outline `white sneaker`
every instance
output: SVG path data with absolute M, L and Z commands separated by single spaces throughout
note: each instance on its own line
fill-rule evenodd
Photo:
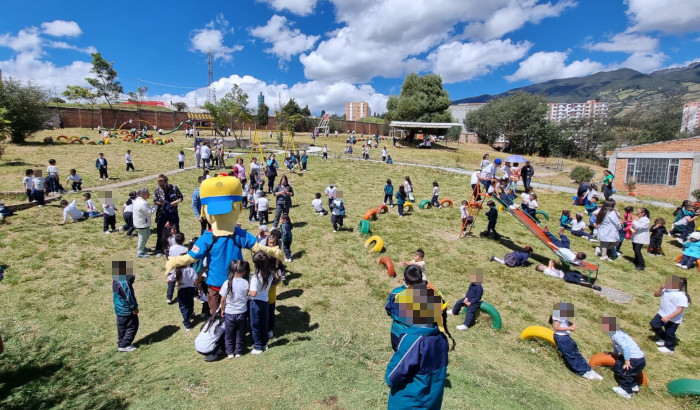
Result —
M 334 233 L 338 232 L 336 231 L 338 230 L 333 230 Z
M 463 331 L 468 329 L 468 326 L 463 325 L 465 324 L 459 324 L 461 325 L 457 325 L 456 328 L 458 330 Z
M 589 238 L 589 241 L 592 242 L 599 242 L 599 240 L 594 238 Z
M 665 341 L 664 341 L 660 339 L 659 339 L 655 341 L 656 345 L 659 346 L 665 346 Z
M 155 254 L 155 257 L 159 257 L 163 256 L 163 253 L 159 252 Z
M 593 373 L 593 371 L 591 370 L 589 370 L 580 377 L 582 377 L 586 379 L 593 380 L 597 380 L 597 379 Z
M 601 257 L 600 260 L 603 261 L 611 261 L 611 259 L 609 257 L 605 256 L 606 257 Z
M 640 388 L 639 390 L 639 385 L 634 385 L 631 389 L 632 391 L 636 393 L 639 392 Z
M 111 234 L 110 233 L 110 231 L 109 232 L 108 230 L 103 232 L 107 235 Z
M 172 300 L 170 299 L 166 299 L 166 302 L 169 306 L 172 302 Z
M 285 261 L 285 263 L 291 263 L 292 261 L 292 259 L 286 258 Z
M 682 245 L 684 244 L 684 243 L 683 239 L 679 238 L 676 238 L 676 241 Z
M 633 396 L 625 391 L 625 390 L 618 386 L 614 387 L 613 386 L 612 390 L 619 395 L 627 399 L 631 399 L 632 397 Z
M 601 255 L 601 251 L 600 247 L 596 247 L 595 250 L 595 254 L 599 256 Z
M 233 359 L 235 357 L 234 354 L 228 354 L 227 357 L 229 359 Z
M 454 312 L 453 314 L 452 310 L 447 310 L 446 313 L 447 315 L 454 316 Z
M 126 347 L 120 348 L 118 348 L 118 351 L 121 352 L 131 352 L 137 350 L 137 347 L 136 347 L 132 345 Z
M 680 263 L 676 263 L 675 266 L 679 267 L 683 267 L 682 266 Z
M 674 351 L 671 350 L 664 346 L 660 346 L 662 347 L 658 347 L 657 350 L 662 353 L 669 354 L 674 354 Z
M 596 380 L 603 380 L 603 376 L 598 373 L 594 370 L 591 370 L 591 371 L 593 374 Z
M 688 270 L 688 266 L 682 265 L 681 268 L 685 270 Z
M 236 358 L 240 358 L 241 356 L 241 354 L 235 354 L 234 358 L 235 357 Z
M 263 353 L 263 350 L 253 349 L 251 352 L 251 354 L 256 355 Z

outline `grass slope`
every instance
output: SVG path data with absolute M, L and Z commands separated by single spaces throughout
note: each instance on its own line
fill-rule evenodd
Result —
M 388 278 L 376 255 L 367 253 L 362 235 L 353 231 L 333 233 L 329 218 L 316 216 L 309 205 L 314 193 L 323 191 L 329 179 L 334 179 L 345 195 L 348 216 L 345 227 L 354 228 L 366 210 L 379 205 L 386 177 L 397 183 L 407 174 L 413 179 L 417 199 L 429 198 L 432 180 L 439 180 L 442 196 L 458 201 L 465 198 L 467 177 L 436 170 L 332 158 L 326 162 L 312 156 L 307 173 L 289 176 L 296 192 L 291 217 L 295 227 L 288 284 L 278 287 L 276 331 L 267 353 L 208 364 L 192 349 L 196 332 L 184 333 L 178 307 L 165 305 L 164 259 L 136 259 L 136 292 L 140 305 L 141 326 L 136 340 L 141 349 L 131 354 L 117 354 L 110 278 L 103 268 L 109 257 L 134 257 L 136 240 L 102 233 L 100 218 L 59 227 L 60 207 L 31 208 L 0 226 L 0 263 L 7 265 L 5 281 L 0 282 L 2 309 L 0 315 L 6 349 L 0 364 L 0 408 L 191 408 L 214 407 L 257 408 L 380 408 L 386 406 L 388 391 L 382 378 L 390 355 L 389 320 L 383 308 L 387 294 L 402 281 Z M 659 308 L 652 294 L 668 274 L 682 272 L 672 265 L 680 249 L 666 242 L 666 257 L 647 258 L 648 270 L 636 273 L 627 258 L 602 265 L 599 284 L 628 292 L 635 298 L 626 306 L 613 303 L 584 288 L 546 277 L 529 268 L 511 269 L 485 261 L 492 254 L 504 255 L 510 247 L 530 245 L 536 249 L 533 263 L 545 263 L 552 255 L 510 216 L 500 212 L 498 230 L 510 240 L 498 242 L 477 237 L 458 240 L 459 212 L 456 208 L 420 210 L 400 219 L 394 209 L 371 224 L 372 233 L 384 237 L 387 255 L 396 262 L 409 259 L 417 247 L 425 249 L 429 279 L 452 304 L 466 292 L 470 268 L 485 268 L 484 299 L 498 308 L 505 322 L 501 331 L 492 331 L 488 317 L 480 316 L 475 327 L 466 332 L 453 331 L 458 347 L 450 356 L 444 408 L 502 408 L 587 409 L 640 407 L 686 408 L 698 405 L 696 401 L 668 396 L 665 383 L 680 377 L 697 377 L 700 348 L 697 311 L 692 304 L 678 333 L 681 342 L 674 357 L 657 353 L 646 324 Z M 618 315 L 622 325 L 647 354 L 650 385 L 628 402 L 612 393 L 612 371 L 602 368 L 603 382 L 583 380 L 567 370 L 553 347 L 534 341 L 519 341 L 519 331 L 530 325 L 546 326 L 553 302 L 573 301 L 580 330 L 573 335 L 585 357 L 611 348 L 609 338 L 600 331 L 599 316 L 604 313 Z M 189 171 L 170 178 L 184 191 L 186 200 L 181 206 L 182 228 L 188 240 L 200 229 L 189 211 L 189 196 L 196 184 L 197 171 Z M 555 217 L 571 203 L 568 195 L 539 191 L 541 207 Z M 403 149 L 396 156 L 427 163 L 438 160 L 438 152 Z M 682 271 L 689 277 L 691 295 L 698 295 L 698 271 Z M 574 237 L 573 248 L 594 255 L 591 243 Z M 172 165 L 170 146 L 165 147 L 166 159 L 151 155 L 150 160 Z M 472 167 L 481 156 L 481 151 L 463 155 Z M 150 154 L 140 145 L 134 151 L 136 162 Z M 652 216 L 670 217 L 669 210 L 651 209 Z M 115 191 L 120 205 L 131 187 Z M 483 216 L 476 223 L 476 232 L 486 228 Z M 43 163 L 44 159 L 27 154 L 26 161 Z M 242 227 L 252 232 L 256 228 L 245 219 Z M 626 258 L 632 251 L 627 242 L 622 246 Z M 450 329 L 460 322 L 450 318 Z

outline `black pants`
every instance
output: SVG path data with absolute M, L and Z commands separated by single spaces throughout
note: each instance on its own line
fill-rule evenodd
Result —
M 661 320 L 661 316 L 657 313 L 654 318 L 650 321 L 650 325 L 652 329 L 655 333 L 658 339 L 664 341 L 664 346 L 673 352 L 675 349 L 676 338 L 675 334 L 679 324 L 669 321 L 665 323 Z
M 268 176 L 268 193 L 269 193 L 273 192 L 274 186 L 274 184 L 277 174 Z
M 107 231 L 111 227 L 112 231 L 116 229 L 115 224 L 116 226 L 116 215 L 109 215 L 105 213 L 103 215 L 103 231 Z
M 273 228 L 277 228 L 279 221 L 280 217 L 283 213 L 285 214 L 289 214 L 290 207 L 289 209 L 289 207 L 282 204 L 277 204 L 275 211 L 275 215 L 273 223 Z
M 132 314 L 128 316 L 117 316 L 118 347 L 122 348 L 130 346 L 133 342 L 139 327 L 139 320 L 138 315 Z
M 389 205 L 393 207 L 393 196 L 390 194 L 385 194 L 384 197 L 383 203 L 386 204 L 387 200 L 389 201 Z
M 307 162 L 302 161 L 301 163 L 302 167 L 302 170 L 307 170 Z
M 172 301 L 173 298 L 176 285 L 176 282 L 174 281 L 169 281 L 171 282 L 167 282 L 166 299 Z
M 30 189 L 26 189 L 25 191 L 28 201 L 28 202 L 32 202 L 33 200 L 32 194 L 32 190 Z
M 82 182 L 72 182 L 72 190 L 75 191 L 82 191 L 81 184 L 82 186 Z
M 37 201 L 38 205 L 44 205 L 45 203 L 45 191 L 34 190 L 33 189 L 32 194 L 33 199 Z
M 625 371 L 623 368 L 625 360 L 622 358 L 617 359 L 614 366 L 614 373 L 617 375 L 619 386 L 629 394 L 632 394 L 632 387 L 638 384 L 635 378 L 642 372 L 646 365 L 646 361 L 644 357 L 641 358 L 631 358 L 630 361 L 631 369 Z
M 642 247 L 643 249 L 644 244 L 636 243 L 632 243 L 632 245 L 634 253 L 634 259 L 635 267 L 639 269 L 643 269 L 645 268 L 645 264 L 642 252 Z
M 331 221 L 333 225 L 333 229 L 337 231 L 338 229 L 343 227 L 343 216 L 341 215 L 331 215 Z
M 495 231 L 496 221 L 488 221 L 486 232 L 489 236 L 492 232 L 494 236 L 498 236 L 499 234 Z
M 606 185 L 605 184 L 602 188 L 602 190 L 605 200 L 607 200 L 613 195 L 612 188 Z
M 158 219 L 156 229 L 156 233 L 157 237 L 155 251 L 157 253 L 162 253 L 164 249 L 164 245 L 162 239 L 163 233 L 165 229 L 165 224 L 170 221 L 170 225 L 175 225 L 177 232 L 180 232 L 179 225 L 179 215 L 175 213 L 168 214 L 162 213 Z
M 650 238 L 650 243 L 648 248 L 648 252 L 651 254 L 660 255 L 662 251 L 661 247 L 662 247 L 663 238 Z
M 260 224 L 267 224 L 269 223 L 268 216 L 268 211 L 266 210 L 264 211 L 259 211 L 258 214 L 258 220 Z M 264 223 L 263 221 L 264 219 Z
M 255 211 L 255 207 L 253 204 L 249 204 L 249 221 L 252 221 L 257 220 L 257 215 Z
M 99 172 L 100 178 L 102 178 L 109 179 L 107 169 L 106 167 L 101 167 L 99 168 Z
M 192 329 L 191 319 L 193 315 L 194 311 L 194 298 L 196 291 L 196 287 L 188 287 L 186 288 L 180 288 L 178 291 L 178 302 L 181 313 L 183 317 L 183 324 L 186 329 Z
M 179 166 L 179 169 L 184 169 L 184 162 L 178 162 Z
M 126 233 L 127 237 L 132 235 L 135 228 L 133 224 L 133 213 L 131 212 L 124 212 L 123 215 L 122 214 L 125 223 L 122 227 L 122 229 L 127 232 Z
M 126 171 L 128 172 L 130 170 L 135 171 L 135 169 L 133 163 L 127 163 L 126 166 Z

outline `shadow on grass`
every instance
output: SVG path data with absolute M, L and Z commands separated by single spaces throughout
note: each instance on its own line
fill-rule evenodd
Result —
M 292 298 L 299 297 L 304 293 L 304 289 L 292 289 L 281 293 L 277 295 L 277 300 L 283 300 Z
M 275 322 L 276 323 L 274 332 L 276 337 L 287 335 L 309 333 L 319 328 L 319 323 L 310 324 L 310 315 L 297 306 L 278 306 L 275 308 L 278 312 Z M 270 346 L 280 346 L 288 343 L 289 341 L 285 339 L 278 339 Z M 310 336 L 298 336 L 293 340 L 310 340 Z
M 299 278 L 303 275 L 302 274 L 297 272 L 293 272 L 289 270 L 287 270 L 286 273 L 286 278 L 285 283 L 289 283 L 292 280 L 294 280 Z
M 292 223 L 293 228 L 300 228 L 305 226 L 309 223 L 301 221 L 303 222 L 298 222 Z
M 302 250 L 297 252 L 292 255 L 292 259 L 297 259 L 302 257 L 306 252 L 307 251 Z
M 139 347 L 143 345 L 148 345 L 164 341 L 171 337 L 172 335 L 180 329 L 178 326 L 172 325 L 165 325 L 160 329 L 145 336 L 138 341 L 134 343 L 134 346 Z

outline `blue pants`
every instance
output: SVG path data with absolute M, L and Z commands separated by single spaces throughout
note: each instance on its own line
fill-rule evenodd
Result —
M 273 331 L 275 326 L 275 315 L 276 303 L 269 303 L 268 305 L 269 309 L 268 320 L 268 331 Z
M 402 204 L 398 204 L 398 215 L 402 216 L 403 215 L 403 211 L 404 205 Z
M 480 305 L 480 301 L 479 303 L 474 303 L 467 307 L 467 310 L 463 324 L 468 327 L 472 326 L 475 318 L 476 313 L 479 309 Z M 458 315 L 462 308 L 466 306 L 464 302 L 465 298 L 457 300 L 452 310 L 453 315 Z
M 440 204 L 438 200 L 438 195 L 433 195 L 432 199 L 431 200 L 432 205 L 438 207 L 440 206 Z
M 679 324 L 669 321 L 665 323 L 661 320 L 661 316 L 657 313 L 650 322 L 650 326 L 656 335 L 659 339 L 664 341 L 664 346 L 673 352 L 675 349 L 676 338 L 675 334 Z
M 564 248 L 569 249 L 570 247 L 570 241 L 566 235 L 560 235 L 560 239 L 557 239 L 554 235 L 549 232 L 545 232 L 546 235 L 553 244 L 559 248 Z
M 242 313 L 238 314 L 225 314 L 225 345 L 227 354 L 242 354 L 243 352 L 245 335 L 247 327 L 246 318 L 247 320 L 246 313 Z
M 284 242 L 283 241 L 282 246 L 285 256 L 287 259 L 291 259 L 292 258 L 292 254 L 290 246 L 291 246 L 291 242 L 288 243 Z
M 122 348 L 130 346 L 132 344 L 139 327 L 139 320 L 138 315 L 132 314 L 127 316 L 116 316 L 117 327 L 118 335 L 118 347 Z
M 681 235 L 680 234 L 681 239 L 686 240 L 689 234 L 695 231 L 695 225 L 694 221 L 690 221 L 692 222 L 688 222 L 685 226 L 685 229 L 683 229 Z
M 176 285 L 175 281 L 171 281 L 173 282 L 168 282 L 167 285 L 166 297 L 168 300 L 172 300 L 173 298 Z
M 178 291 L 178 302 L 181 313 L 183 317 L 183 324 L 186 329 L 191 329 L 192 325 L 190 321 L 194 311 L 194 298 L 196 291 L 196 287 L 188 287 L 186 288 L 180 288 Z
M 555 342 L 567 366 L 571 370 L 580 376 L 592 369 L 579 351 L 576 343 L 569 335 L 559 335 L 555 334 L 554 337 Z
M 261 350 L 268 344 L 268 325 L 269 305 L 268 301 L 255 300 L 251 300 L 249 305 L 251 332 L 253 340 L 253 345 L 254 349 Z
M 385 194 L 384 197 L 383 203 L 386 204 L 387 200 L 389 201 L 389 205 L 393 207 L 393 198 L 391 194 Z
M 623 370 L 624 363 L 624 359 L 622 358 L 617 359 L 614 366 L 614 372 L 618 379 L 619 386 L 629 394 L 632 394 L 632 387 L 638 384 L 636 381 L 636 376 L 642 372 L 646 365 L 646 360 L 643 358 L 634 358 L 630 359 L 630 364 L 632 368 L 628 370 Z
M 579 237 L 584 237 L 588 239 L 592 239 L 592 235 L 582 230 L 578 230 L 580 231 L 571 231 L 572 235 Z
M 681 258 L 681 259 L 679 263 L 684 266 L 686 266 L 689 268 L 694 268 L 696 265 L 698 258 L 697 258 L 690 256 L 684 254 Z
M 45 203 L 45 191 L 36 190 L 32 190 L 32 198 L 37 201 L 38 205 L 42 205 L 42 207 Z

